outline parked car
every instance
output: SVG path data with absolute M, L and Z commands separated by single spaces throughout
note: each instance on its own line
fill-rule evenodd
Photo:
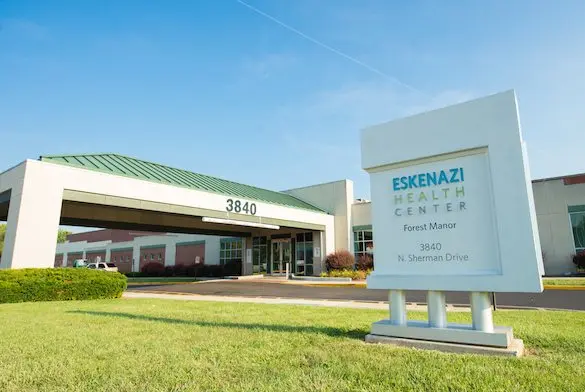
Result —
M 98 263 L 91 263 L 87 265 L 88 270 L 89 269 L 95 269 L 107 271 L 116 272 L 118 271 L 118 267 L 113 263 L 110 263 L 100 262 Z
M 73 267 L 76 268 L 86 268 L 88 264 L 88 260 L 84 259 L 77 259 L 73 261 Z

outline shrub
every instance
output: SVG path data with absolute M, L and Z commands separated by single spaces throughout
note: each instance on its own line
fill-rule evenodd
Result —
M 202 267 L 196 270 L 198 274 L 197 275 L 197 276 L 204 277 L 220 277 L 224 276 L 223 267 L 220 265 L 203 265 Z
M 189 277 L 194 277 L 199 276 L 201 268 L 202 270 L 203 265 L 201 264 L 190 264 L 192 265 L 188 265 L 185 269 L 185 275 Z
M 175 264 L 173 267 L 173 272 L 174 276 L 186 276 L 187 268 L 184 264 L 178 263 L 180 264 Z
M 163 276 L 164 274 L 165 268 L 163 264 L 159 262 L 149 262 L 143 266 L 141 272 L 142 272 L 147 276 L 156 277 Z
M 141 272 L 127 272 L 123 274 L 125 275 L 125 276 L 133 278 L 136 277 L 141 277 L 145 276 L 145 274 Z
M 357 261 L 357 269 L 363 271 L 365 271 L 373 269 L 373 258 L 371 255 L 367 254 L 361 254 Z
M 355 259 L 353 255 L 349 252 L 345 250 L 337 251 L 328 255 L 325 262 L 328 271 L 336 270 L 340 270 L 353 269 L 355 263 Z
M 86 268 L 49 268 L 45 269 L 29 268 L 30 269 L 0 270 L 0 303 L 51 301 L 120 298 L 127 285 L 127 278 L 121 273 L 84 269 Z
M 172 277 L 174 274 L 174 267 L 172 266 L 165 266 L 163 275 L 166 277 Z
M 229 261 L 223 265 L 223 275 L 226 276 L 237 276 L 241 275 L 242 268 L 242 264 L 241 260 L 234 259 Z
M 321 277 L 337 277 L 350 278 L 353 280 L 364 280 L 370 274 L 372 270 L 366 270 L 368 271 L 360 270 L 332 270 L 328 272 L 321 274 Z
M 580 269 L 585 269 L 585 251 L 581 251 L 572 256 L 573 263 Z

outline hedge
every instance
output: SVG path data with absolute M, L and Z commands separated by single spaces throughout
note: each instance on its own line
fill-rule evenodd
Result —
M 0 303 L 76 300 L 120 298 L 127 286 L 127 279 L 123 274 L 82 268 L 52 268 L 44 269 L 31 268 L 27 269 L 0 270 Z
M 207 265 L 203 263 L 186 265 L 181 264 L 177 264 L 173 266 L 165 266 L 158 262 L 150 262 L 143 267 L 141 272 L 128 272 L 124 274 L 128 277 L 134 278 L 143 277 L 185 277 L 213 277 L 236 276 L 241 275 L 242 262 L 239 260 L 230 260 L 229 262 L 223 265 Z

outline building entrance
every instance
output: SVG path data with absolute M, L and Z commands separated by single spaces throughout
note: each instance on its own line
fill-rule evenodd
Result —
M 289 263 L 289 271 L 293 272 L 292 271 L 291 258 L 291 241 L 290 237 L 285 239 L 273 239 L 271 242 L 271 267 L 272 267 L 270 272 L 274 275 L 280 275 L 286 273 L 286 264 Z

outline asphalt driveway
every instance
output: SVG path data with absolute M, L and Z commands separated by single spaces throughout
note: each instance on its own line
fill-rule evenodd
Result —
M 387 290 L 373 290 L 357 287 L 329 287 L 301 285 L 269 282 L 227 280 L 184 284 L 131 286 L 127 290 L 139 292 L 141 291 L 224 296 L 253 297 L 286 298 L 359 301 L 378 302 L 385 302 L 389 299 Z M 585 291 L 557 290 L 546 290 L 540 294 L 512 293 L 497 293 L 496 298 L 497 307 L 530 308 L 549 308 L 573 310 L 585 310 Z M 467 293 L 455 292 L 447 292 L 447 300 L 448 304 L 459 306 L 469 306 L 469 297 Z M 407 302 L 421 304 L 426 303 L 426 291 L 407 291 Z

